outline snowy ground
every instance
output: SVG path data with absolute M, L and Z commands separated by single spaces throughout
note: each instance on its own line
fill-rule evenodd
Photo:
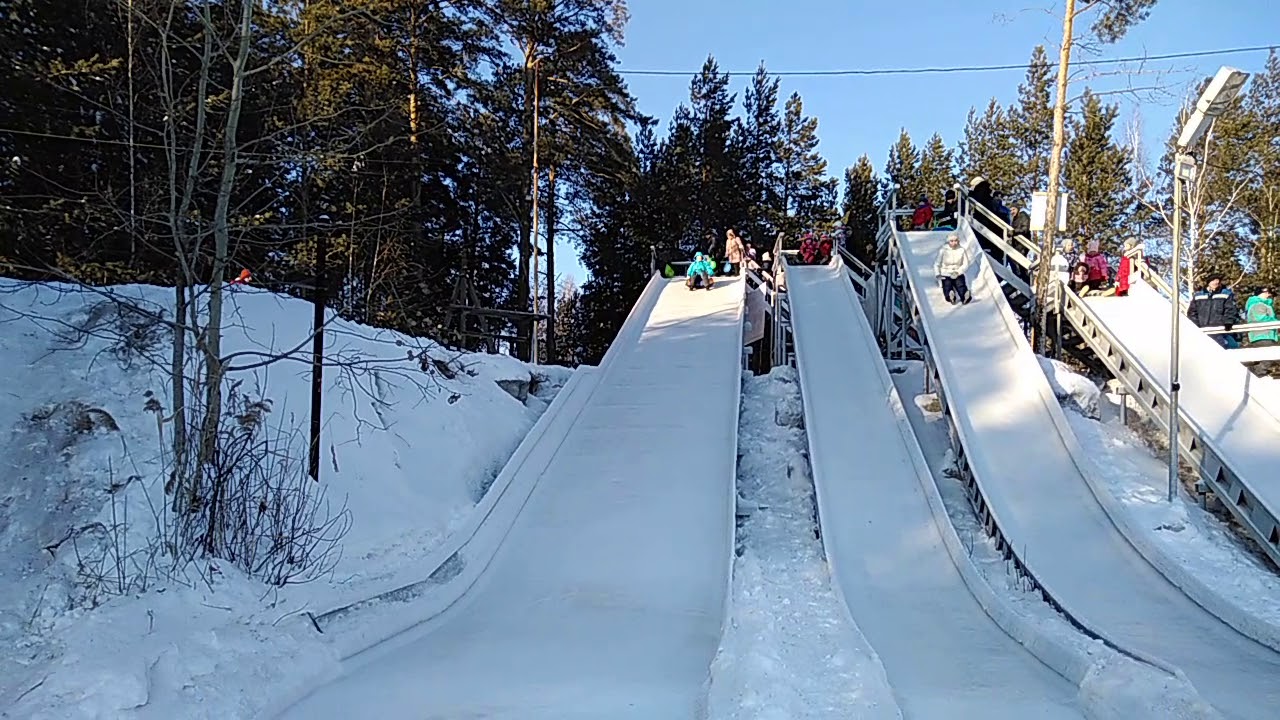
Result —
M 337 670 L 336 654 L 295 616 L 330 609 L 338 598 L 377 594 L 421 577 L 419 562 L 460 524 L 571 371 L 560 368 L 533 368 L 503 356 L 463 355 L 410 337 L 344 322 L 331 325 L 326 355 L 335 366 L 326 372 L 322 484 L 335 516 L 348 509 L 350 526 L 332 568 L 307 583 L 272 589 L 226 562 L 196 563 L 177 576 L 163 572 L 164 558 L 154 550 L 155 507 L 162 503 L 165 459 L 155 414 L 145 408 L 153 397 L 168 408 L 166 330 L 126 313 L 93 292 L 0 281 L 0 359 L 7 373 L 0 397 L 0 631 L 0 716 L 32 718 L 226 718 L 254 716 Z M 252 289 L 233 291 L 224 352 L 275 354 L 303 343 L 310 329 L 310 304 Z M 266 424 L 290 436 L 292 456 L 305 459 L 310 367 L 302 358 L 231 374 L 249 400 L 270 400 Z M 153 310 L 168 306 L 171 291 L 130 285 L 112 291 Z M 77 527 L 91 530 L 66 540 Z
M 1158 547 L 1195 576 L 1210 584 L 1226 599 L 1250 615 L 1273 625 L 1280 625 L 1280 577 L 1239 534 L 1182 492 L 1172 503 L 1167 501 L 1167 465 L 1136 432 L 1119 421 L 1120 396 L 1100 392 L 1089 379 L 1060 366 L 1056 372 L 1060 382 L 1070 387 L 1091 389 L 1099 407 L 1098 420 L 1068 411 L 1067 419 L 1094 467 L 1094 471 L 1135 522 L 1135 526 L 1155 540 Z M 1137 408 L 1130 408 L 1130 418 L 1140 418 Z M 1078 402 L 1064 400 L 1064 407 L 1074 407 Z
M 1087 637 L 1042 599 L 1002 556 L 974 514 L 962 483 L 951 474 L 955 461 L 948 444 L 947 428 L 935 395 L 924 393 L 924 366 L 918 361 L 894 362 L 890 364 L 895 385 L 901 393 L 911 424 L 934 475 L 950 519 L 974 563 L 990 587 L 1020 616 L 1035 626 L 1046 637 L 1090 658 L 1091 667 L 1080 685 L 1080 702 L 1089 718 L 1171 720 L 1175 718 L 1214 718 L 1218 714 L 1199 699 L 1193 688 L 1122 655 Z M 1090 394 L 1085 387 L 1066 378 L 1059 378 L 1054 390 L 1075 391 L 1069 402 L 1088 408 Z
M 738 482 L 740 514 L 750 511 L 738 530 L 738 557 L 735 564 L 731 623 L 712 670 L 710 705 L 712 720 L 801 720 L 807 718 L 890 718 L 901 717 L 878 661 L 868 648 L 832 585 L 820 540 L 816 535 L 814 492 L 809 470 L 799 386 L 794 369 L 782 366 L 766 376 L 745 376 L 740 413 Z

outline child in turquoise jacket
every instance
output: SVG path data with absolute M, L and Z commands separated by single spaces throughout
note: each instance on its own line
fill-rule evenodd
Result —
M 707 258 L 703 253 L 698 252 L 688 269 L 686 284 L 689 290 L 700 288 L 710 289 L 714 283 L 713 276 L 715 272 L 714 263 Z

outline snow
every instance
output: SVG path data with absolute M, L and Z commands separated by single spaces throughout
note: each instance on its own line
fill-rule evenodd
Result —
M 798 381 L 794 369 L 782 366 L 763 376 L 745 375 L 740 413 L 738 483 L 740 513 L 751 513 L 739 523 L 734 579 L 731 624 L 712 668 L 709 717 L 713 720 L 751 720 L 901 717 L 880 665 L 865 643 L 832 585 L 821 541 L 816 533 L 814 492 L 809 468 Z
M 1101 390 L 1088 378 L 1074 372 L 1063 362 L 1041 356 L 1036 356 L 1055 396 L 1064 407 L 1072 407 L 1086 417 L 1095 418 L 1099 417 L 1099 401 Z
M 1180 315 L 1180 408 L 1200 430 L 1201 437 L 1231 468 L 1253 495 L 1252 502 L 1275 518 L 1280 518 L 1280 473 L 1275 472 L 1280 460 L 1280 398 L 1275 393 L 1275 386 L 1261 380 L 1185 317 Z M 1089 297 L 1085 301 L 1156 386 L 1168 387 L 1170 326 L 1169 322 L 1151 322 L 1151 318 L 1169 318 L 1169 301 L 1144 282 L 1138 279 L 1127 297 Z M 1270 529 L 1265 527 L 1260 531 L 1266 535 Z
M 198 563 L 170 577 L 152 543 L 157 506 L 164 504 L 164 462 L 156 415 L 144 408 L 151 397 L 168 407 L 167 330 L 134 314 L 116 312 L 101 292 L 0 280 L 0 354 L 8 380 L 0 399 L 0 465 L 11 479 L 0 497 L 0 648 L 0 706 L 16 717 L 239 717 L 255 715 L 337 672 L 339 654 L 299 615 L 327 610 L 344 599 L 373 595 L 420 576 L 420 562 L 461 524 L 571 371 L 525 365 L 507 356 L 461 354 L 416 338 L 338 320 L 329 327 L 327 354 L 335 365 L 326 371 L 321 484 L 335 512 L 350 510 L 350 527 L 332 569 L 304 584 L 271 589 L 225 562 Z M 302 344 L 310 332 L 311 305 L 247 287 L 229 292 L 225 353 L 274 354 Z M 309 351 L 299 359 L 230 374 L 243 394 L 272 401 L 266 423 L 289 439 L 293 458 L 304 458 L 310 395 Z M 112 287 L 111 294 L 152 310 L 169 306 L 172 290 L 145 286 Z M 112 553 L 125 557 L 124 567 L 159 560 L 151 571 L 117 574 Z M 72 530 L 98 522 L 110 531 L 83 534 L 46 551 Z M 86 582 L 103 558 L 101 578 Z

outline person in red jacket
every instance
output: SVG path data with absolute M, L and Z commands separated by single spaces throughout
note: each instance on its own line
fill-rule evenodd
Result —
M 1127 238 L 1124 243 L 1123 253 L 1119 263 L 1114 292 L 1115 296 L 1127 296 L 1130 288 L 1130 280 L 1133 269 L 1133 265 L 1142 255 L 1142 245 L 1134 238 Z
M 913 214 L 912 225 L 912 230 L 929 230 L 932 223 L 934 211 L 929 199 L 925 196 L 920 196 L 917 206 Z

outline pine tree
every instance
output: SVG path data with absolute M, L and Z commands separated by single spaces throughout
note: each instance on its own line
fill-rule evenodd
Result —
M 818 151 L 818 119 L 804 116 L 802 99 L 798 93 L 792 93 L 785 106 L 781 141 L 778 152 L 782 168 L 782 196 L 788 215 L 782 226 L 788 237 L 795 237 L 807 230 L 828 229 L 835 219 L 835 181 L 827 176 L 827 164 Z
M 846 247 L 854 256 L 869 266 L 874 264 L 875 248 L 875 238 L 878 227 L 877 204 L 879 185 L 871 159 L 865 154 L 860 156 L 856 163 L 845 171 L 845 183 L 842 204 L 842 208 Z
M 940 134 L 934 133 L 921 155 L 919 175 L 919 189 L 921 194 L 927 196 L 935 206 L 941 206 L 945 192 L 956 184 L 955 161 L 953 151 L 946 146 Z
M 743 165 L 743 187 L 748 203 L 746 218 L 738 232 L 758 242 L 768 243 L 778 230 L 778 223 L 786 214 L 783 198 L 781 169 L 779 155 L 783 129 L 778 109 L 779 80 L 768 75 L 762 62 L 745 92 L 743 105 L 744 119 L 738 126 L 734 142 L 740 149 Z
M 690 116 L 695 144 L 698 176 L 694 205 L 696 216 L 695 235 L 723 251 L 725 230 L 734 226 L 746 217 L 742 167 L 739 149 L 730 142 L 738 122 L 731 114 L 735 103 L 735 96 L 729 92 L 730 75 L 721 72 L 715 58 L 708 56 L 699 74 L 694 77 L 690 87 Z
M 559 356 L 550 361 L 554 363 L 559 363 L 572 367 L 582 363 L 583 352 L 582 341 L 585 329 L 582 324 L 580 315 L 581 291 L 571 277 L 561 278 L 555 298 L 557 322 L 548 334 L 557 336 L 553 342 L 549 337 L 545 344 L 548 349 L 555 347 L 559 349 Z
M 1006 115 L 1008 131 L 1012 138 L 1021 167 L 1018 179 L 1007 186 L 1006 194 L 1012 203 L 1024 208 L 1029 207 L 1032 193 L 1044 190 L 1047 185 L 1049 156 L 1052 146 L 1052 72 L 1043 45 L 1037 45 L 1033 52 L 1024 82 L 1018 86 L 1018 101 L 1010 107 Z
M 1081 102 L 1081 117 L 1073 120 L 1064 164 L 1066 185 L 1069 192 L 1068 229 L 1083 244 L 1096 239 L 1105 253 L 1117 254 L 1125 237 L 1133 231 L 1131 223 L 1135 212 L 1129 154 L 1112 138 L 1118 107 L 1104 105 L 1098 96 L 1086 90 Z
M 1242 254 L 1251 258 L 1256 282 L 1274 287 L 1280 285 L 1280 143 L 1276 142 L 1280 135 L 1280 56 L 1274 48 L 1269 54 L 1264 70 L 1251 79 L 1242 106 L 1246 128 L 1244 135 L 1248 150 L 1247 157 L 1225 165 L 1232 169 L 1230 176 L 1245 184 L 1246 189 L 1239 201 L 1247 229 L 1253 240 L 1251 251 Z
M 897 207 L 914 207 L 916 200 L 923 190 L 922 179 L 920 172 L 920 154 L 906 129 L 902 128 L 897 142 L 891 147 L 884 172 L 882 195 L 888 199 L 891 185 L 897 185 Z
M 1020 184 L 1023 170 L 1018 158 L 1016 141 L 1010 131 L 1009 117 L 993 97 L 982 116 L 973 109 L 969 112 L 959 155 L 959 165 L 963 179 L 966 184 L 979 175 L 988 180 L 993 190 L 1007 193 Z

